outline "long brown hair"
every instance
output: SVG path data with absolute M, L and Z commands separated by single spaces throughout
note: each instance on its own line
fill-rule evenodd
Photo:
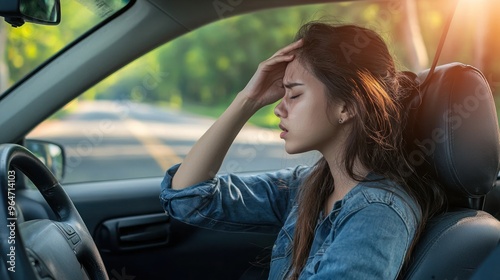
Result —
M 407 75 L 397 71 L 393 60 L 383 39 L 374 31 L 354 25 L 334 25 L 322 22 L 310 22 L 301 27 L 295 39 L 304 39 L 303 47 L 296 51 L 296 58 L 325 85 L 327 98 L 331 103 L 338 100 L 345 102 L 348 110 L 353 113 L 352 127 L 342 161 L 348 175 L 358 181 L 364 179 L 354 172 L 354 165 L 357 160 L 368 169 L 398 183 L 420 206 L 422 215 L 415 239 L 405 258 L 409 257 L 427 219 L 441 210 L 445 203 L 445 196 L 439 187 L 434 188 L 428 187 L 434 183 L 429 179 L 416 176 L 406 151 L 411 147 L 406 144 L 403 137 L 403 131 L 406 121 L 406 115 L 403 109 L 403 101 L 411 90 L 416 90 L 417 86 Z M 312 243 L 317 219 L 329 195 L 334 191 L 334 180 L 326 160 L 321 158 L 309 176 L 302 185 L 298 194 L 298 216 L 294 236 L 291 279 L 297 279 L 307 260 Z

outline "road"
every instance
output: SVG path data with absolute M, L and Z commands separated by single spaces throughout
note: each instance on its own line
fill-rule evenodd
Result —
M 29 134 L 28 138 L 48 140 L 60 144 L 64 147 L 66 162 L 63 183 L 68 184 L 78 182 L 98 181 L 163 176 L 166 169 L 182 160 L 196 140 L 202 135 L 215 120 L 170 109 L 140 103 L 105 101 L 80 101 L 73 112 L 58 120 L 48 120 L 37 127 Z M 238 136 L 225 159 L 220 172 L 251 172 L 288 167 L 298 164 L 313 164 L 317 157 L 315 153 L 296 156 L 288 155 L 284 150 L 283 142 L 279 137 L 279 131 L 259 128 L 247 125 Z

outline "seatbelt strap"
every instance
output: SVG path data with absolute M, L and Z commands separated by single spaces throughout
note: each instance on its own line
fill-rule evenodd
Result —
M 446 21 L 444 27 L 443 32 L 441 35 L 439 43 L 429 72 L 421 86 L 423 89 L 427 84 L 434 72 L 436 67 L 446 39 L 451 23 L 456 12 L 457 7 L 460 0 L 455 0 L 457 1 L 453 1 L 452 6 L 449 13 Z

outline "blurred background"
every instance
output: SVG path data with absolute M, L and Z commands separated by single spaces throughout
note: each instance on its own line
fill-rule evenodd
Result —
M 161 46 L 109 76 L 74 100 L 35 129 L 29 136 L 58 142 L 64 146 L 69 157 L 66 183 L 132 177 L 161 176 L 166 168 L 181 160 L 192 144 L 226 107 L 252 76 L 258 64 L 283 46 L 291 42 L 300 26 L 310 20 L 323 19 L 339 23 L 353 23 L 374 29 L 384 37 L 396 59 L 399 69 L 417 72 L 430 67 L 445 23 L 456 1 L 444 0 L 393 0 L 389 1 L 357 1 L 341 3 L 305 5 L 289 8 L 281 8 L 232 17 L 239 7 L 232 7 L 231 12 L 221 14 L 221 20 L 198 29 Z M 108 0 L 108 10 L 90 0 L 61 1 L 62 19 L 60 26 L 42 26 L 28 23 L 18 29 L 2 23 L 0 29 L 0 93 L 4 91 L 94 26 L 112 16 L 111 10 L 117 10 L 126 5 L 126 0 Z M 460 0 L 438 64 L 457 61 L 475 66 L 483 72 L 491 85 L 495 98 L 499 100 L 500 78 L 500 24 L 495 16 L 500 14 L 500 0 Z M 240 138 L 239 144 L 229 156 L 224 171 L 257 171 L 271 168 L 270 162 L 275 162 L 273 166 L 282 167 L 297 163 L 285 156 L 275 130 L 279 120 L 273 113 L 274 106 L 267 106 L 251 119 L 252 129 L 247 134 L 258 138 Z M 108 120 L 113 130 L 102 126 L 102 120 Z M 102 169 L 114 166 L 113 170 L 103 174 Z M 124 135 L 129 135 L 135 142 L 127 142 Z M 152 130 L 165 132 L 150 135 Z M 253 166 L 241 167 L 246 161 Z M 315 162 L 312 156 L 305 163 Z M 270 149 L 260 147 L 264 142 Z
M 354 23 L 373 28 L 382 34 L 388 42 L 402 70 L 418 71 L 430 67 L 443 25 L 454 1 L 432 1 L 404 0 L 400 1 L 358 1 L 354 3 L 310 5 L 256 13 L 249 16 L 236 16 L 204 27 L 163 46 L 110 77 L 81 96 L 80 100 L 111 99 L 128 98 L 142 102 L 153 102 L 176 108 L 181 108 L 203 114 L 217 116 L 243 87 L 254 72 L 258 63 L 269 56 L 277 49 L 291 42 L 298 28 L 309 20 L 323 18 L 341 23 Z M 0 66 L 0 92 L 4 90 L 27 74 L 48 58 L 62 49 L 66 44 L 82 35 L 90 27 L 84 22 L 93 23 L 104 20 L 102 13 L 88 5 L 88 1 L 62 1 L 63 23 L 59 26 L 44 26 L 28 24 L 20 28 L 13 28 L 5 24 L 0 25 Z M 497 54 L 500 47 L 500 24 L 494 15 L 500 13 L 500 1 L 490 0 L 461 0 L 457 9 L 440 62 L 458 61 L 470 64 L 482 70 L 494 88 L 500 80 L 500 61 Z M 138 90 L 136 85 L 143 83 L 143 79 L 152 73 L 159 75 L 157 84 L 145 93 Z M 275 126 L 277 121 L 266 117 L 270 110 L 252 121 L 262 126 Z M 205 105 L 210 105 L 208 112 Z

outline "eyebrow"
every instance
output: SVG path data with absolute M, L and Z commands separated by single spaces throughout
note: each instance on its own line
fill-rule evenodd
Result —
M 294 83 L 288 83 L 284 84 L 284 87 L 290 89 L 291 89 L 296 86 L 303 86 L 304 84 L 296 82 L 292 82 Z

